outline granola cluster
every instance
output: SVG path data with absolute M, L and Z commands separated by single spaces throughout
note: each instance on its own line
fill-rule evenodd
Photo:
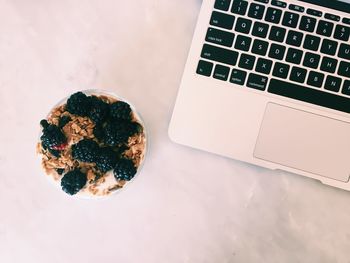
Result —
M 90 118 L 79 116 L 72 114 L 66 110 L 66 103 L 53 109 L 47 119 L 48 124 L 59 125 L 63 116 L 69 120 L 61 129 L 67 139 L 66 146 L 61 152 L 59 156 L 55 156 L 49 149 L 45 149 L 40 141 L 37 145 L 37 152 L 42 156 L 42 166 L 47 174 L 56 181 L 60 182 L 64 174 L 75 169 L 78 169 L 87 175 L 87 183 L 79 192 L 79 194 L 94 196 L 105 196 L 123 187 L 128 181 L 115 179 L 112 172 L 103 173 L 97 169 L 95 163 L 85 163 L 75 159 L 72 156 L 72 145 L 73 145 L 84 139 L 90 139 L 95 141 L 101 145 L 95 137 L 94 132 L 95 124 Z M 131 160 L 137 169 L 144 159 L 146 144 L 146 138 L 143 128 L 141 132 L 137 133 L 130 137 L 125 145 L 126 150 L 120 155 Z M 117 100 L 113 98 L 105 96 L 98 96 L 98 98 L 108 103 L 116 102 Z M 133 112 L 131 112 L 131 117 L 134 122 L 140 123 Z

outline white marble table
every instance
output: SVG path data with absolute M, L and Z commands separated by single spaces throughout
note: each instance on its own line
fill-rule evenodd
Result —
M 0 235 L 0 263 L 7 263 L 63 263 L 77 262 L 134 263 L 184 263 L 315 262 L 350 263 L 350 193 L 325 186 L 315 181 L 286 173 L 267 170 L 174 144 L 167 137 L 167 128 L 201 2 L 197 0 L 147 0 L 129 1 L 107 0 L 46 0 L 0 0 Z M 151 148 L 143 170 L 138 179 L 125 191 L 106 200 L 92 201 L 72 199 L 50 185 L 41 171 L 35 152 L 39 121 L 55 102 L 76 90 L 96 87 L 114 91 L 133 102 L 143 115 L 151 137 Z

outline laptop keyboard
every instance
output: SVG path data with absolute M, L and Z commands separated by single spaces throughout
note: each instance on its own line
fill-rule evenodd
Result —
M 216 0 L 209 24 L 197 69 L 197 74 L 249 88 L 314 104 L 350 114 L 350 18 L 333 15 L 331 10 L 325 13 L 315 9 L 311 9 L 277 0 L 257 0 L 253 1 L 235 0 Z

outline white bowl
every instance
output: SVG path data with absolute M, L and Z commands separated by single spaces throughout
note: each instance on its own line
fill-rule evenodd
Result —
M 148 136 L 144 122 L 140 114 L 136 110 L 134 106 L 128 101 L 112 92 L 107 91 L 98 89 L 89 89 L 87 90 L 80 91 L 87 95 L 105 96 L 113 98 L 119 101 L 123 101 L 129 104 L 137 121 L 142 125 L 143 129 L 143 133 L 145 137 L 145 146 L 142 160 L 137 168 L 137 172 L 133 178 L 129 181 L 127 181 L 123 187 L 113 191 L 109 194 L 105 195 L 94 195 L 86 191 L 80 191 L 76 194 L 70 197 L 74 197 L 88 199 L 99 199 L 108 197 L 114 194 L 122 191 L 128 185 L 137 178 L 142 168 L 147 154 L 149 141 Z M 53 110 L 62 105 L 67 103 L 68 98 L 72 95 L 70 95 L 60 100 L 57 104 L 53 106 L 49 113 L 47 114 L 45 120 L 49 117 Z M 60 184 L 62 180 L 55 180 L 52 175 L 46 175 L 53 184 L 63 193 L 68 196 L 61 188 Z M 115 182 L 113 171 L 109 171 L 105 177 L 108 186 L 108 180 L 112 180 L 110 182 Z M 40 130 L 38 142 L 40 143 L 40 137 L 42 134 L 42 127 Z M 42 162 L 42 155 L 40 154 L 40 159 Z

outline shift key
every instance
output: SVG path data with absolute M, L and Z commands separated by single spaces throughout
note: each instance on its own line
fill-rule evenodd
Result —
M 215 61 L 223 63 L 234 66 L 236 64 L 238 56 L 238 52 L 237 52 L 230 50 L 221 48 L 207 44 L 204 44 L 201 54 L 201 57 L 206 59 Z

